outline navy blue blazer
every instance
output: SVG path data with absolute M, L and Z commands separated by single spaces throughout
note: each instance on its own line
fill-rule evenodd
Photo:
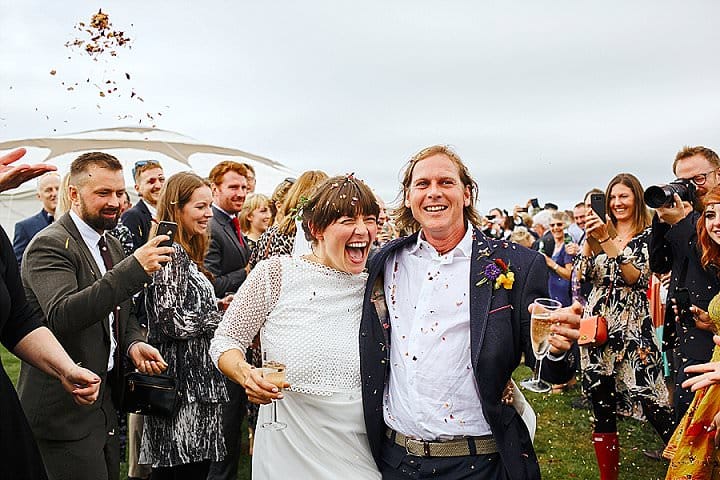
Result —
M 133 251 L 145 244 L 148 240 L 151 227 L 152 216 L 144 201 L 139 201 L 131 208 L 122 214 L 122 223 L 128 227 L 132 235 L 133 245 Z
M 32 239 L 36 234 L 46 227 L 51 224 L 49 213 L 43 209 L 38 213 L 15 224 L 14 232 L 13 249 L 19 266 L 25 250 Z
M 501 402 L 504 389 L 524 353 L 529 364 L 535 364 L 530 338 L 530 316 L 526 307 L 537 297 L 547 297 L 547 267 L 542 255 L 510 242 L 490 239 L 475 228 L 469 283 L 470 299 L 471 357 L 484 415 L 490 426 L 508 477 L 517 480 L 540 478 L 539 466 L 527 428 L 515 409 Z M 377 279 L 382 277 L 386 261 L 392 253 L 418 241 L 416 234 L 390 242 L 373 257 L 370 265 L 359 338 L 364 415 L 371 451 L 379 466 L 386 427 L 383 417 L 383 397 L 389 369 L 390 325 L 388 318 L 380 318 L 378 312 L 387 315 L 382 308 L 376 308 L 373 302 L 384 301 L 373 294 L 373 287 Z M 510 291 L 502 288 L 495 290 L 492 281 L 476 286 L 483 278 L 483 268 L 498 258 L 504 260 L 514 274 L 514 283 Z M 545 380 L 555 384 L 567 382 L 574 373 L 574 356 L 569 351 L 561 361 L 544 360 L 542 374 Z

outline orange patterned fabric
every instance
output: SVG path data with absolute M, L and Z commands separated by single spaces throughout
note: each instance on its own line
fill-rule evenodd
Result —
M 720 384 L 714 384 L 697 391 L 688 411 L 682 419 L 663 453 L 664 457 L 670 460 L 670 464 L 667 475 L 665 480 L 701 480 L 720 479 L 720 456 L 718 451 L 714 446 L 715 431 L 708 431 L 714 417 L 720 410 Z M 713 298 L 708 307 L 708 311 L 716 327 L 720 327 L 720 293 Z M 716 346 L 712 358 L 713 362 L 720 361 L 720 347 Z

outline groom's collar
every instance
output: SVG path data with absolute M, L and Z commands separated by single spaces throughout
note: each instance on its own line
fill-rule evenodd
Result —
M 467 222 L 466 226 L 466 230 L 465 234 L 458 244 L 449 251 L 441 255 L 425 238 L 422 230 L 419 231 L 415 243 L 408 248 L 408 253 L 413 254 L 423 245 L 435 252 L 439 256 L 449 256 L 450 254 L 470 257 L 472 253 L 473 239 L 475 235 L 475 230 L 471 224 Z

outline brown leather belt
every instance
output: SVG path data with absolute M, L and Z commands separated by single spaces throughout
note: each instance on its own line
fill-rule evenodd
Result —
M 386 436 L 396 444 L 404 447 L 409 455 L 424 457 L 450 457 L 491 454 L 498 452 L 495 440 L 491 435 L 479 437 L 466 437 L 459 439 L 444 441 L 425 441 L 413 439 L 408 437 L 389 428 L 386 431 Z

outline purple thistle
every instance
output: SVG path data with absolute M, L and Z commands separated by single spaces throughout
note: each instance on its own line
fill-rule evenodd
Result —
M 496 280 L 502 272 L 502 271 L 496 264 L 492 263 L 485 266 L 483 273 L 486 278 L 492 281 Z

